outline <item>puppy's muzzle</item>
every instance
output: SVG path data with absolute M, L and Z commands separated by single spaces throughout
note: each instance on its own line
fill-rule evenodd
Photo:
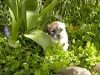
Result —
M 54 38 L 59 38 L 60 36 L 60 35 L 56 33 L 52 35 Z

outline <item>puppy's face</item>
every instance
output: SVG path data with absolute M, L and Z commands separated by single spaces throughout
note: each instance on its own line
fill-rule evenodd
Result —
M 58 21 L 54 21 L 56 22 L 53 22 L 47 26 L 46 31 L 48 34 L 55 38 L 60 38 L 60 32 L 61 32 L 65 30 L 65 24 Z

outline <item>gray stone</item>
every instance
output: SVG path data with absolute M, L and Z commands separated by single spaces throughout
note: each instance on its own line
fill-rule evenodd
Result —
M 93 67 L 93 70 L 98 73 L 100 73 L 100 63 L 97 64 L 97 65 Z
M 85 69 L 87 68 L 75 67 L 69 67 L 69 68 L 62 70 L 57 74 L 55 75 L 92 75 L 89 70 Z

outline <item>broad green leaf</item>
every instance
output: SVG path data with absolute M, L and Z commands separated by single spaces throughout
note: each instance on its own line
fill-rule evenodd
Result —
M 9 9 L 11 15 L 12 21 L 12 26 L 11 35 L 11 39 L 14 41 L 16 41 L 18 33 L 19 26 L 20 26 L 23 21 L 23 18 L 20 18 L 16 23 L 15 17 L 11 9 Z
M 18 31 L 20 26 L 23 22 L 23 17 L 21 18 L 17 21 L 15 25 L 12 25 L 11 35 L 11 39 L 14 41 L 16 41 L 18 35 Z
M 27 28 L 29 26 L 34 18 L 34 12 L 32 11 L 26 11 L 26 18 Z
M 17 21 L 16 22 L 15 16 L 12 10 L 9 8 L 10 14 L 12 19 L 11 24 L 12 24 L 11 37 L 8 42 L 10 46 L 16 48 L 18 46 L 18 42 L 16 42 L 17 37 L 18 35 L 18 31 L 20 26 L 23 22 L 23 17 L 22 17 Z
M 33 20 L 38 14 L 39 12 L 39 8 L 38 8 L 34 11 L 32 11 L 26 10 L 26 19 L 27 29 L 29 27 Z
M 10 13 L 12 20 L 11 24 L 12 22 L 12 25 L 14 25 L 16 24 L 15 16 L 12 10 L 9 8 Z
M 24 17 L 24 15 L 26 12 L 24 10 L 24 14 L 23 13 L 22 11 L 25 9 L 22 9 L 22 7 L 18 7 L 17 12 L 17 19 L 15 20 L 19 20 L 22 16 Z
M 17 9 L 16 4 L 16 0 L 5 0 L 8 6 L 9 8 L 10 6 L 10 8 L 16 17 L 17 17 Z
M 25 1 L 23 1 L 22 4 L 22 14 L 24 22 L 26 23 L 26 10 L 25 5 Z
M 26 0 L 25 5 L 27 11 L 35 11 L 38 5 L 38 4 L 37 0 Z
M 42 31 L 40 30 L 36 30 L 34 31 L 29 34 L 24 34 L 24 36 L 31 39 L 43 47 L 43 49 L 45 49 L 52 43 L 50 37 Z
M 29 27 L 33 20 L 38 14 L 38 11 L 32 12 L 34 11 L 26 11 L 26 17 L 27 29 Z
M 54 0 L 51 4 L 46 7 L 42 12 L 41 10 L 41 13 L 33 19 L 32 23 L 28 26 L 27 31 L 28 32 L 31 30 L 36 22 L 37 19 L 42 16 L 51 9 L 55 7 L 54 6 L 59 2 L 58 0 Z

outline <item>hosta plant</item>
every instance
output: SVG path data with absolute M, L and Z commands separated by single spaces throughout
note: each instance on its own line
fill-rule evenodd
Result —
M 41 45 L 43 48 L 44 50 L 51 42 L 50 38 L 45 34 L 42 30 L 44 25 L 41 26 L 41 28 L 42 28 L 40 31 L 39 28 L 36 27 L 40 26 L 39 19 L 43 16 L 59 2 L 60 1 L 55 0 L 49 3 L 51 4 L 47 5 L 45 4 L 45 8 L 41 10 L 40 9 L 42 6 L 40 8 L 39 4 L 43 1 L 39 0 L 5 0 L 5 1 L 7 4 L 10 12 L 11 18 L 11 24 L 10 22 L 11 28 L 11 35 L 9 41 L 8 41 L 10 46 L 14 47 L 16 48 L 19 42 L 17 39 L 19 34 L 20 33 L 24 35 L 24 36 L 33 40 L 37 43 Z M 45 40 L 49 41 L 47 42 L 43 41 Z M 48 3 L 49 0 L 47 0 L 47 2 L 45 3 Z M 39 40 L 37 39 L 39 36 Z M 50 19 L 49 17 L 48 19 Z

